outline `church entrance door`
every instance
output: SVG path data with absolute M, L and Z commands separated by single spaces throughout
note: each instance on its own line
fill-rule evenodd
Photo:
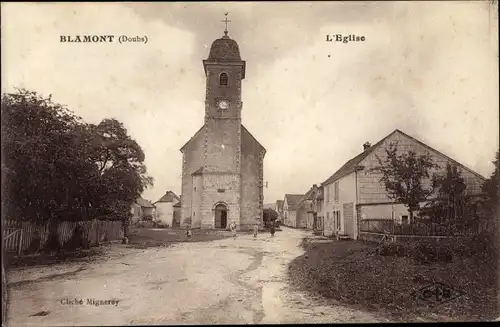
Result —
M 227 207 L 223 204 L 218 204 L 215 208 L 215 228 L 220 228 L 225 229 L 227 226 Z

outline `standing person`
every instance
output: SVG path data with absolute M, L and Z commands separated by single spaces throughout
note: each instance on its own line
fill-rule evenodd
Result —
M 232 221 L 230 225 L 230 228 L 233 234 L 233 236 L 236 240 L 236 225 L 234 221 Z
M 258 233 L 258 224 L 256 221 L 253 227 L 253 237 L 256 238 Z
M 273 235 L 274 237 L 275 231 L 275 225 L 274 221 L 271 221 L 270 232 L 272 237 Z
M 190 227 L 188 225 L 186 233 L 187 237 L 188 242 L 191 238 L 192 236 L 192 231 Z

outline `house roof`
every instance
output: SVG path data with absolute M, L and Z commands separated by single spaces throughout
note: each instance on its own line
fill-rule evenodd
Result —
M 393 134 L 393 132 L 375 144 L 371 146 L 367 149 L 355 157 L 348 161 L 322 184 L 323 185 L 329 184 L 347 175 L 355 170 L 361 162 L 379 146 L 383 143 L 383 141 Z
M 181 202 L 180 201 L 178 202 L 174 205 L 172 206 L 175 207 L 181 207 Z
M 304 196 L 302 200 L 312 200 L 314 195 L 314 187 L 311 187 L 308 191 Z
M 287 202 L 289 208 L 295 208 L 304 196 L 304 194 L 285 194 L 285 198 Z
M 141 197 L 140 197 L 135 201 L 139 206 L 143 207 L 148 208 L 154 208 L 155 206 L 149 201 Z
M 285 201 L 281 200 L 277 200 L 276 202 L 276 206 L 279 207 L 277 208 L 281 210 L 283 207 L 283 202 Z
M 273 203 L 266 203 L 268 204 L 263 204 L 263 209 L 274 209 L 275 204 Z
M 169 191 L 166 192 L 164 196 L 163 196 L 157 201 L 154 203 L 163 202 L 172 202 L 175 200 L 180 201 L 180 198 L 173 192 L 169 190 Z
M 442 156 L 443 156 L 453 163 L 462 167 L 473 174 L 482 179 L 486 179 L 484 177 L 475 172 L 463 165 L 452 159 L 440 152 L 434 149 L 422 142 L 406 134 L 398 129 L 396 129 L 391 133 L 355 157 L 348 161 L 338 170 L 324 182 L 321 185 L 329 184 L 351 173 L 357 169 L 360 168 L 359 165 L 362 161 L 382 144 L 386 139 L 390 137 L 394 134 L 399 133 L 406 137 L 407 137 L 429 150 L 437 153 Z
M 467 171 L 471 173 L 477 177 L 483 180 L 486 180 L 486 178 L 478 173 L 474 171 L 466 166 L 451 158 L 439 151 L 416 139 L 412 137 L 397 129 L 392 133 L 390 135 L 394 133 L 398 132 L 407 137 L 429 150 L 435 152 L 440 155 L 444 157 L 448 160 L 456 165 L 461 167 Z
M 314 186 L 313 185 L 301 198 L 298 204 L 302 203 L 303 201 L 310 200 L 314 200 L 315 196 L 315 192 L 317 188 Z

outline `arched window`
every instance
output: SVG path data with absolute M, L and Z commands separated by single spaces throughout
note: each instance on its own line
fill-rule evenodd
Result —
M 222 86 L 228 86 L 228 74 L 226 73 L 221 73 L 220 76 L 219 84 Z

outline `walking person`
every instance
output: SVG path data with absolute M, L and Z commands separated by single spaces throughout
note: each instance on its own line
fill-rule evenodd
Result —
M 188 242 L 191 238 L 192 236 L 192 231 L 190 227 L 188 225 L 186 233 L 187 239 Z
M 256 221 L 253 227 L 253 237 L 256 238 L 258 233 L 258 224 Z

